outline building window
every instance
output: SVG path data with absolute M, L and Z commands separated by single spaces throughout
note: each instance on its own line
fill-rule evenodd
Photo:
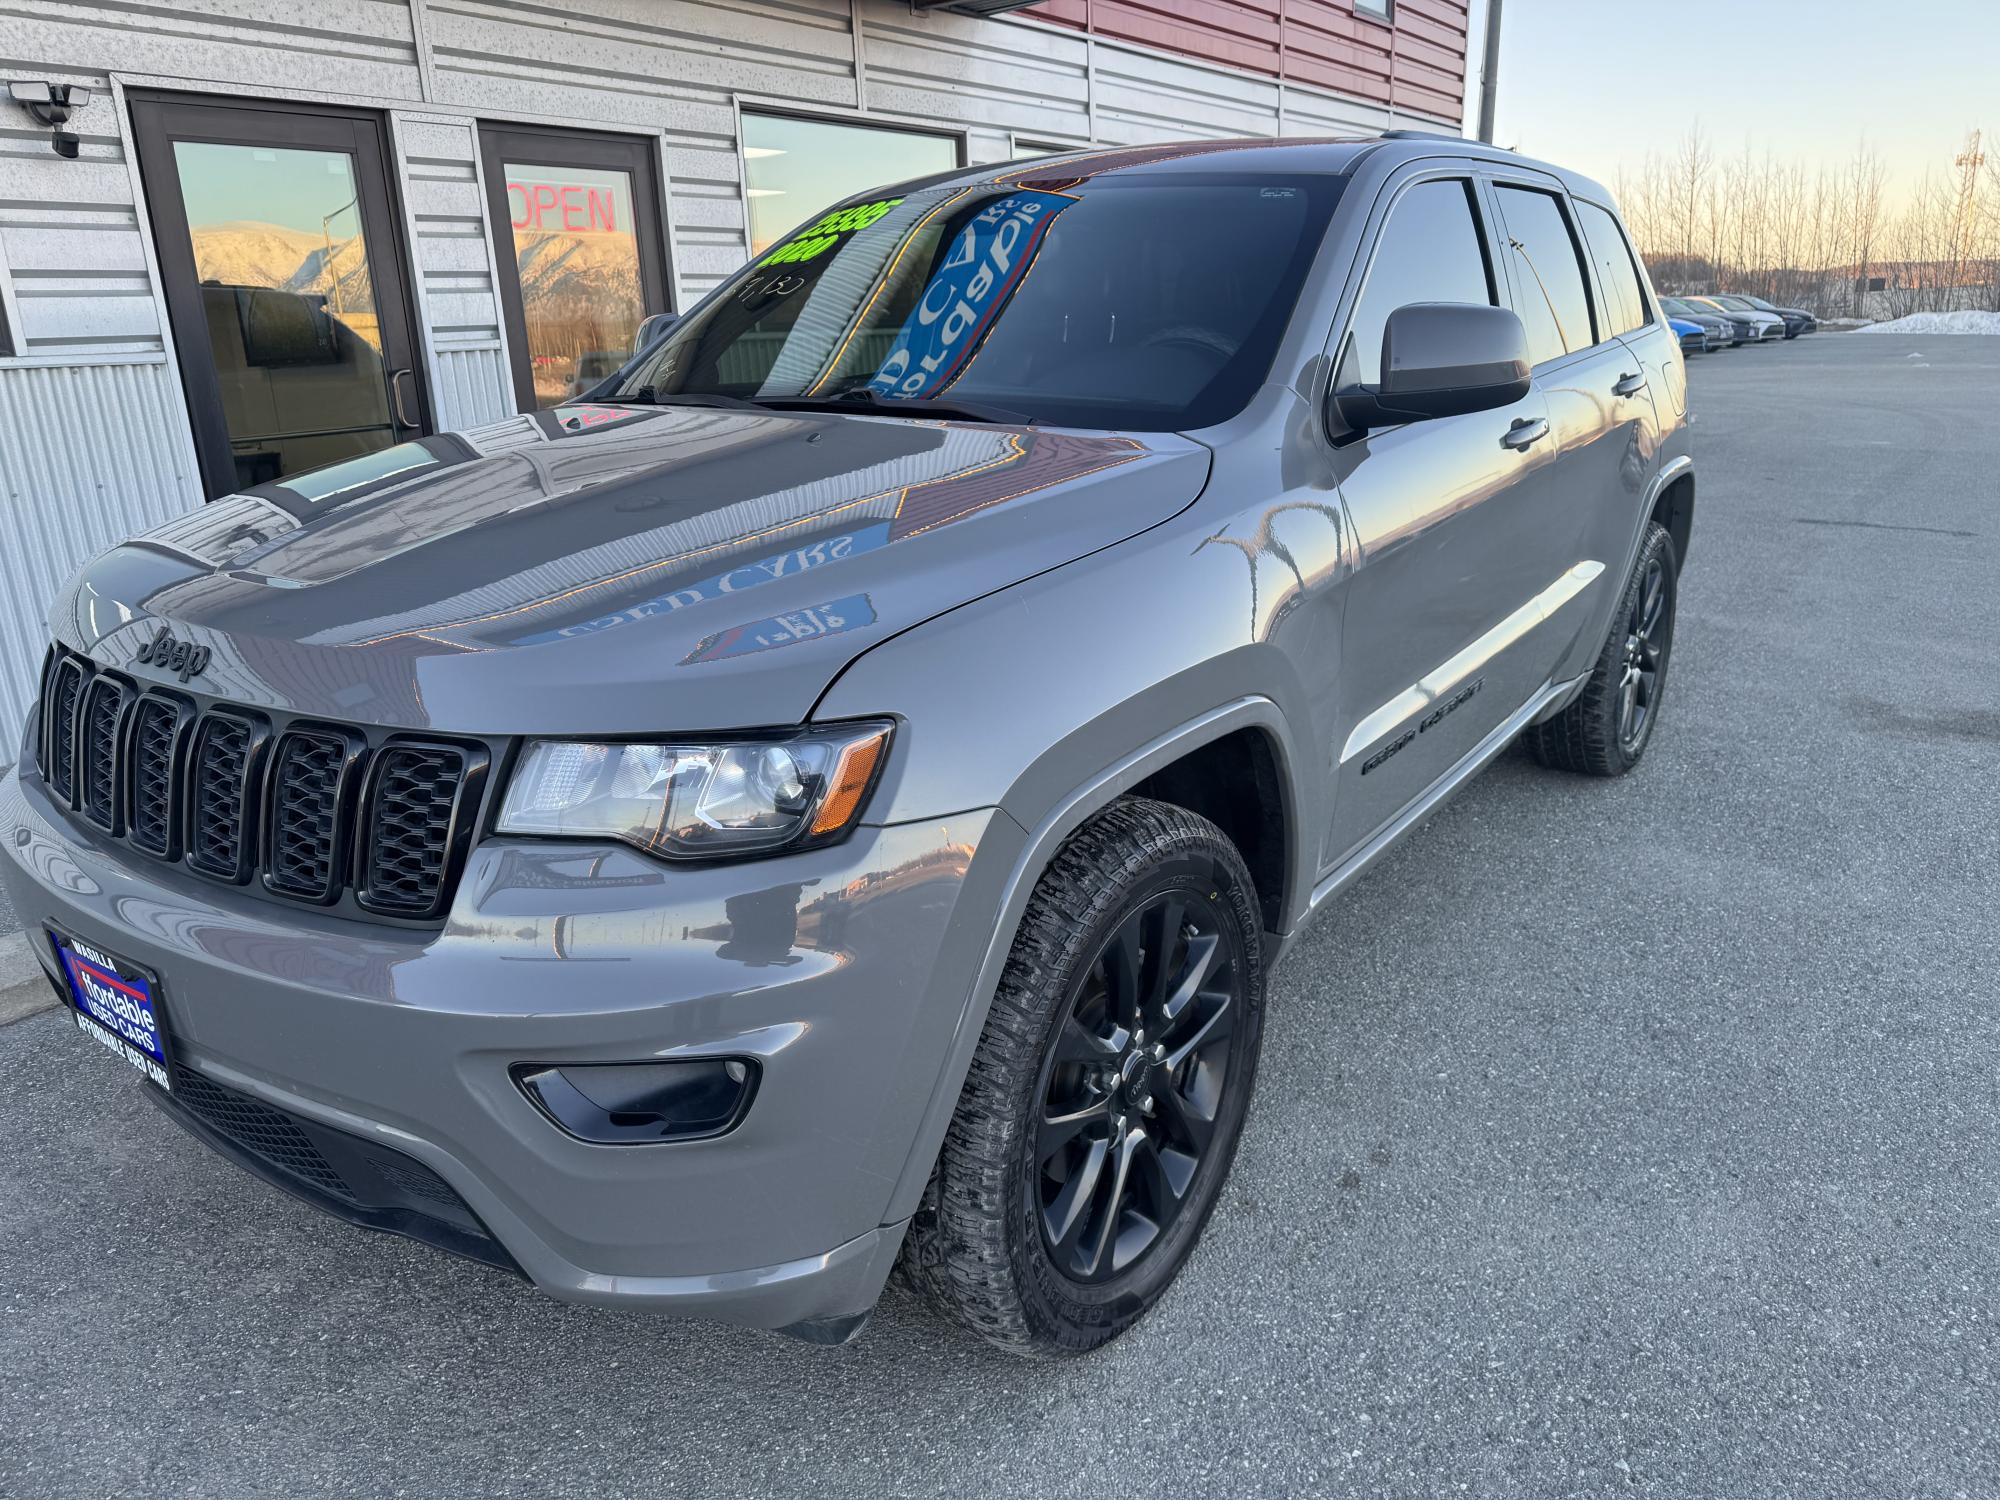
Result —
M 659 185 L 652 144 L 640 138 L 510 125 L 481 127 L 481 148 L 496 246 L 502 247 L 501 299 L 509 337 L 517 402 L 522 410 L 545 408 L 573 399 L 618 369 L 628 359 L 639 324 L 651 313 L 671 311 Z
M 752 257 L 760 256 L 792 230 L 836 202 L 886 183 L 949 171 L 963 164 L 959 136 L 792 116 L 745 111 L 742 117 L 743 149 Z
M 1385 22 L 1393 22 L 1393 0 L 1354 0 L 1354 7 L 1357 14 Z

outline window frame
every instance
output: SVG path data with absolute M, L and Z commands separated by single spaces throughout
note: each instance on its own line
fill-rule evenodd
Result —
M 970 129 L 928 125 L 872 111 L 829 107 L 805 107 L 761 95 L 732 94 L 735 139 L 746 262 L 753 257 L 748 147 L 743 118 L 748 114 L 950 140 L 954 144 L 955 162 L 952 170 L 966 170 L 970 164 Z M 836 197 L 821 208 L 828 208 L 844 199 Z M 802 226 L 814 216 L 810 215 L 797 221 Z
M 16 346 L 14 330 L 18 325 L 18 308 L 16 303 L 11 268 L 6 256 L 4 245 L 0 245 L 0 358 L 13 358 L 24 351 Z
M 1496 235 L 1511 242 L 1503 204 L 1498 195 L 1502 188 L 1541 193 L 1554 199 L 1568 234 L 1584 291 L 1587 312 L 1591 322 L 1589 342 L 1532 365 L 1531 372 L 1552 368 L 1570 359 L 1582 357 L 1616 337 L 1599 333 L 1605 321 L 1594 268 L 1585 246 L 1567 190 L 1560 181 L 1521 172 L 1482 173 Z M 1523 293 L 1515 274 L 1515 255 L 1501 257 L 1506 262 L 1509 291 L 1508 307 L 1519 316 Z
M 481 117 L 475 125 L 495 267 L 495 287 L 506 337 L 509 371 L 517 411 L 529 415 L 537 410 L 523 299 L 506 190 L 506 164 L 510 158 L 522 164 L 630 172 L 640 270 L 642 316 L 678 310 L 671 243 L 666 214 L 665 176 L 657 136 L 642 133 L 561 127 Z M 527 142 L 533 150 L 514 150 L 509 143 Z
M 1357 17 L 1392 27 L 1395 23 L 1395 8 L 1396 0 L 1353 0 L 1353 10 Z
M 1335 315 L 1328 351 L 1327 396 L 1339 389 L 1338 382 L 1354 332 L 1355 315 L 1366 296 L 1389 219 L 1406 193 L 1416 187 L 1436 181 L 1455 181 L 1463 184 L 1485 265 L 1491 306 L 1509 306 L 1502 298 L 1503 285 L 1499 268 L 1491 205 L 1486 201 L 1480 175 L 1474 163 L 1428 163 L 1385 186 L 1368 216 L 1359 276 L 1348 276 L 1349 289 Z
M 1660 310 L 1654 306 L 1649 281 L 1618 210 L 1596 200 L 1571 194 L 1571 203 L 1577 210 L 1576 225 L 1585 246 L 1595 251 L 1587 231 L 1583 227 L 1581 208 L 1588 207 L 1598 210 L 1610 220 L 1633 274 L 1634 282 L 1639 292 L 1643 320 L 1633 327 L 1615 332 L 1597 342 L 1643 333 L 1660 321 Z M 1598 280 L 1595 253 L 1589 258 L 1593 282 Z M 1608 312 L 1609 301 L 1600 282 L 1598 290 Z

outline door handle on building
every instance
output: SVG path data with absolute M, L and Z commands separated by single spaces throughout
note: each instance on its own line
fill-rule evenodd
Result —
M 420 429 L 421 423 L 418 417 L 411 415 L 403 380 L 408 377 L 414 387 L 414 371 L 408 367 L 392 372 L 389 383 L 392 399 L 394 419 L 399 428 Z

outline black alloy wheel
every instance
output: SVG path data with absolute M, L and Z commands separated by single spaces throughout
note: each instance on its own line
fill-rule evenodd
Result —
M 1657 728 L 1673 646 L 1679 571 L 1678 555 L 1670 533 L 1656 522 L 1648 522 L 1633 567 L 1618 598 L 1596 660 L 1576 696 L 1553 716 L 1527 727 L 1522 739 L 1532 754 L 1546 766 L 1597 776 L 1621 776 L 1638 764 Z
M 1623 670 L 1619 688 L 1618 733 L 1621 747 L 1629 753 L 1642 743 L 1650 726 L 1671 641 L 1673 603 L 1665 558 L 1656 554 L 1646 558 L 1638 592 L 1627 617 Z
M 1099 1347 L 1132 1326 L 1164 1295 L 1193 1251 L 1222 1192 L 1254 1089 L 1265 1002 L 1264 913 L 1242 853 L 1215 824 L 1179 806 L 1130 795 L 1098 811 L 1066 839 L 1042 873 L 1020 921 L 932 1179 L 903 1242 L 899 1273 L 935 1310 L 1009 1352 L 1039 1358 L 1070 1356 Z
M 1100 1282 L 1133 1268 L 1174 1224 L 1214 1134 L 1224 1091 L 1230 1084 L 1228 1043 L 1240 1002 L 1241 971 L 1231 933 L 1205 894 L 1189 888 L 1164 891 L 1127 915 L 1082 974 L 1056 1046 L 1050 1050 L 1040 1090 L 1042 1108 L 1034 1150 L 1043 1244 L 1056 1270 L 1076 1282 Z

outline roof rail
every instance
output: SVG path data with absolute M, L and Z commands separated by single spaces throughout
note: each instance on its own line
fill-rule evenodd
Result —
M 1430 130 L 1403 128 L 1382 131 L 1380 139 L 1436 140 L 1475 145 L 1484 144 L 1458 134 Z

